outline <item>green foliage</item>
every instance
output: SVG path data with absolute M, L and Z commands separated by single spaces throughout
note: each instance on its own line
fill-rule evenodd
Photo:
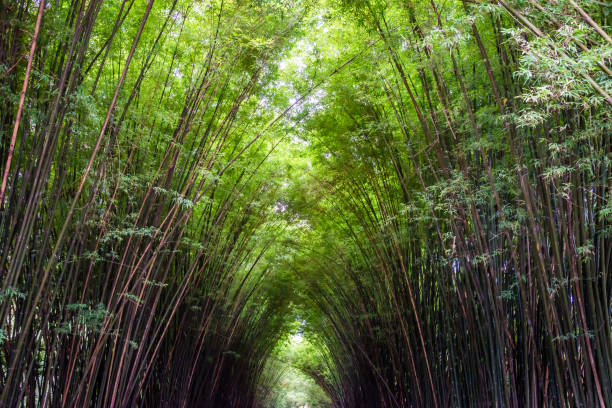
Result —
M 604 406 L 612 397 L 610 370 L 609 264 L 612 233 L 610 59 L 610 9 L 597 2 L 506 0 L 497 3 L 387 0 L 160 0 L 104 2 L 47 2 L 34 54 L 30 54 L 39 1 L 3 1 L 0 16 L 0 163 L 9 165 L 0 216 L 0 406 L 183 405 L 289 408 L 442 406 Z M 13 153 L 8 153 L 25 77 L 29 80 Z
M 9 286 L 1 293 L 0 294 L 0 302 L 2 302 L 13 299 L 25 299 L 26 295 L 13 286 Z

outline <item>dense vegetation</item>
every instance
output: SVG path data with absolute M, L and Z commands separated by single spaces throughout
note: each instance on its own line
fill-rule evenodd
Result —
M 612 407 L 612 49 L 610 4 L 594 0 L 499 0 L 495 1 L 375 0 L 0 0 L 0 407 L 201 407 L 290 408 L 308 403 L 312 407 Z

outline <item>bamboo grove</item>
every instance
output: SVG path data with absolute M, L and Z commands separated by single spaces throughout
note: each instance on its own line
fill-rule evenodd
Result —
M 254 96 L 273 75 L 268 62 L 285 46 L 299 18 L 299 10 L 285 16 L 270 6 L 235 3 L 147 2 L 128 0 L 121 2 L 79 1 L 34 5 L 31 1 L 2 3 L 3 130 L 12 127 L 15 111 L 21 112 L 17 143 L 2 143 L 2 158 L 11 162 L 2 215 L 2 406 L 194 406 L 252 406 L 260 397 L 256 387 L 265 359 L 281 328 L 283 300 L 264 296 L 266 270 L 257 263 L 277 232 L 271 223 L 264 238 L 255 240 L 259 228 L 268 222 L 267 194 L 277 187 L 256 175 L 272 145 L 258 142 L 258 134 L 270 119 Z M 30 19 L 37 19 L 27 71 L 15 75 L 21 64 Z M 26 101 L 15 99 L 24 78 L 29 81 Z
M 612 407 L 612 295 L 609 288 L 612 263 L 612 8 L 600 1 L 474 0 L 141 0 L 0 0 L 0 407 L 204 407 L 285 408 L 281 379 L 288 366 L 308 376 L 329 400 L 316 399 L 321 407 Z M 282 351 L 292 336 L 306 341 L 293 354 Z

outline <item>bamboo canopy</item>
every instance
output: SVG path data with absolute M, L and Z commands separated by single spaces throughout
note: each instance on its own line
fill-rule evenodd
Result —
M 411 407 L 612 407 L 612 9 L 605 2 L 581 0 L 438 1 L 434 0 L 0 0 L 0 407 L 406 408 Z

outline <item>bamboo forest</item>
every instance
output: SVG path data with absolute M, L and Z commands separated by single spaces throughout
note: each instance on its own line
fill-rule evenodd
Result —
M 612 4 L 607 0 L 0 0 L 0 408 L 190 408 L 612 408 Z

